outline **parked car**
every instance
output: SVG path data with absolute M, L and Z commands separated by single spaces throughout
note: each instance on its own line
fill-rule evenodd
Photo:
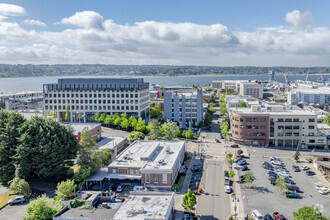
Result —
M 225 177 L 224 180 L 224 184 L 228 186 L 230 186 L 230 181 L 229 177 Z
M 270 175 L 274 175 L 277 174 L 273 171 L 270 171 L 266 174 Z
M 311 176 L 315 175 L 316 173 L 313 171 L 306 171 L 306 175 Z
M 278 173 L 279 176 L 288 177 L 289 177 L 289 174 L 287 173 L 288 172 L 282 171 Z
M 287 219 L 284 215 L 277 213 L 279 212 L 275 212 L 274 211 L 273 216 L 276 220 L 287 220 Z
M 229 175 L 229 173 L 226 169 L 224 172 L 224 176 L 227 177 L 229 177 L 228 173 Z
M 280 160 L 280 158 L 278 157 L 270 157 L 271 162 L 273 160 Z
M 147 188 L 145 188 L 142 186 L 134 186 L 133 191 L 141 191 L 139 192 L 143 191 L 147 191 Z
M 264 217 L 264 220 L 273 220 L 273 218 L 270 214 L 266 214 Z
M 289 177 L 285 177 L 284 179 L 286 183 L 293 184 L 295 184 L 295 182 L 291 179 Z
M 231 145 L 231 148 L 238 148 L 239 147 L 238 144 L 235 144 Z
M 294 172 L 299 172 L 300 170 L 298 166 L 294 165 L 293 164 L 292 168 Z
M 225 193 L 231 193 L 232 191 L 233 190 L 229 187 L 231 186 L 225 186 Z
M 310 167 L 303 165 L 305 166 L 300 166 L 300 169 L 303 170 L 309 170 L 310 168 Z
M 302 198 L 298 193 L 292 192 L 287 194 L 286 195 L 287 198 L 291 198 L 302 199 Z
M 11 205 L 20 203 L 24 203 L 26 200 L 24 196 L 17 196 L 13 198 L 8 201 L 8 204 Z
M 245 165 L 247 163 L 246 160 L 243 159 L 239 161 L 236 163 L 239 165 Z
M 274 173 L 269 174 L 269 177 L 272 176 L 276 178 L 278 178 L 278 174 Z
M 258 210 L 253 210 L 251 213 L 252 218 L 255 220 L 263 220 L 263 217 Z
M 202 166 L 200 165 L 195 165 L 197 164 L 193 165 L 193 168 L 192 166 L 191 170 L 193 173 L 197 172 L 202 171 Z
M 297 191 L 295 192 L 299 191 L 299 187 L 295 185 L 287 185 L 287 189 L 291 191 Z
M 315 186 L 315 187 L 317 190 L 322 188 L 327 187 L 322 184 L 318 184 L 316 185 Z
M 122 192 L 125 187 L 124 185 L 118 185 L 117 189 L 115 190 L 118 192 Z
M 323 195 L 326 195 L 330 192 L 328 188 L 326 187 L 318 189 L 318 192 Z
M 275 160 L 271 162 L 273 165 L 282 165 L 282 162 L 280 161 Z
M 215 139 L 216 143 L 221 143 L 219 139 Z
M 270 184 L 275 185 L 276 185 L 276 179 L 271 179 L 270 182 Z
M 241 167 L 241 170 L 244 171 L 248 170 L 248 166 L 245 165 Z

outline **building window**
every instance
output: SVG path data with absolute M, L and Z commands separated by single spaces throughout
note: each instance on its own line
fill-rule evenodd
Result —
M 317 143 L 324 143 L 324 139 L 319 139 L 318 138 Z
M 167 184 L 167 174 L 162 174 L 162 180 L 163 184 Z
M 116 170 L 114 169 L 112 170 L 114 174 L 116 174 Z
M 315 139 L 311 139 L 310 138 L 309 143 L 315 143 Z
M 281 131 L 280 133 L 279 131 L 278 136 L 283 136 L 284 135 Z
M 265 130 L 266 128 L 266 126 L 260 126 L 260 130 L 261 129 Z
M 145 174 L 145 181 L 146 183 L 150 183 L 150 174 L 146 173 L 148 174 Z
M 255 125 L 253 125 L 253 129 L 259 129 L 259 126 Z
M 287 118 L 286 117 L 285 122 L 292 122 L 292 119 L 291 118 Z
M 139 175 L 139 170 L 136 170 L 136 174 Z
M 266 118 L 260 118 L 260 122 L 266 122 Z
M 257 118 L 253 118 L 253 122 L 259 122 L 259 119 Z
M 309 121 L 310 122 L 315 122 L 314 118 L 310 118 Z
M 299 122 L 299 119 L 298 118 L 294 118 L 293 121 L 295 122 Z
M 134 174 L 134 170 L 132 169 L 130 169 L 130 174 Z
M 245 129 L 252 129 L 252 126 L 250 125 L 245 127 L 247 128 Z
M 245 136 L 246 135 L 247 136 L 251 136 L 251 132 L 246 132 Z
M 279 118 L 278 121 L 279 122 L 283 122 L 285 120 L 283 118 Z
M 240 118 L 240 122 L 243 122 L 243 118 Z
M 252 122 L 252 118 L 246 118 L 246 122 Z
M 298 130 L 299 128 L 299 126 L 293 126 L 293 129 Z
M 155 179 L 154 183 L 157 184 L 158 184 L 158 177 L 155 177 Z
M 314 129 L 314 126 L 309 125 L 311 126 L 307 127 L 310 129 Z

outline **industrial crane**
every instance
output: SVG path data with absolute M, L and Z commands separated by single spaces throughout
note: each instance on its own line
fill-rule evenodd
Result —
M 308 79 L 308 78 L 310 70 L 308 69 L 306 76 L 305 82 L 306 81 L 307 83 Z
M 284 75 L 286 84 L 288 84 L 288 80 L 285 72 L 282 74 Z

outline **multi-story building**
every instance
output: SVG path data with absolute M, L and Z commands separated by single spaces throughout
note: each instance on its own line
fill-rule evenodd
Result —
M 229 89 L 235 91 L 233 90 L 237 91 L 237 87 L 240 82 L 241 81 L 233 80 L 226 80 L 222 81 L 212 81 L 212 88 L 215 89 Z
M 308 104 L 325 104 L 329 105 L 330 103 L 330 88 L 328 87 L 319 87 L 315 89 L 309 88 L 311 89 L 294 89 L 288 92 L 288 103 L 293 105 L 298 103 L 301 102 Z
M 231 139 L 236 142 L 241 144 L 265 146 L 288 147 L 294 148 L 299 144 L 301 144 L 303 148 L 317 148 L 324 149 L 327 145 L 327 136 L 317 131 L 317 116 L 310 112 L 300 109 L 286 107 L 282 105 L 266 105 L 262 109 L 260 105 L 256 105 L 249 108 L 234 108 L 230 109 L 231 127 Z
M 181 165 L 184 159 L 185 146 L 185 142 L 181 141 L 136 141 L 118 155 L 117 159 L 112 162 L 108 167 L 109 174 L 107 178 L 111 181 L 115 181 L 119 180 L 124 182 L 140 184 L 146 187 L 153 188 L 170 189 L 175 182 Z
M 226 105 L 227 109 L 235 107 L 237 107 L 237 105 L 241 102 L 243 102 L 247 105 L 245 106 L 249 108 L 253 105 L 257 105 L 260 104 L 260 100 L 257 98 L 251 96 L 247 96 L 231 95 L 226 95 L 225 98 Z
M 243 96 L 249 95 L 253 97 L 259 98 L 263 98 L 263 86 L 262 82 L 258 81 L 252 81 L 251 80 L 244 82 L 240 82 L 239 86 L 239 90 L 238 93 Z
M 187 93 L 169 92 L 165 92 L 164 97 L 164 116 L 165 120 L 170 120 L 175 121 L 179 123 L 180 128 L 192 128 L 193 123 L 196 125 L 203 120 L 203 92 L 200 88 L 196 91 Z
M 42 106 L 43 102 L 43 94 L 42 92 L 34 91 L 29 91 L 25 92 L 21 92 L 6 94 L 1 94 L 0 97 L 0 108 L 4 108 L 8 111 L 41 111 Z
M 68 104 L 70 116 L 70 121 L 79 122 L 92 122 L 95 113 L 105 113 L 109 114 L 120 113 L 126 113 L 128 116 L 133 115 L 147 120 L 149 116 L 149 83 L 145 83 L 142 78 L 135 79 L 129 78 L 67 78 L 65 79 L 58 79 L 58 83 L 54 84 L 45 84 L 43 87 L 45 113 L 49 113 L 53 111 L 53 108 L 56 111 L 58 120 L 65 121 L 66 109 Z

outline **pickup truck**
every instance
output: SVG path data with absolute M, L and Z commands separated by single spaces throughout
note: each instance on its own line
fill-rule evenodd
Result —
M 275 212 L 274 211 L 273 216 L 276 220 L 287 220 L 287 219 L 284 215 L 277 213 L 279 212 Z

